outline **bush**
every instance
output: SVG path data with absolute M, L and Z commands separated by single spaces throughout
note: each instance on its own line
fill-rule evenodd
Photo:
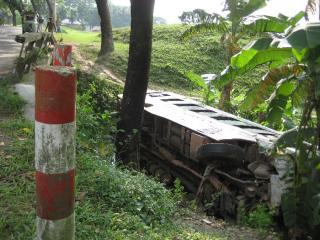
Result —
M 82 147 L 85 146 L 90 149 L 98 150 L 100 154 L 104 154 L 107 155 L 113 153 L 113 145 L 114 137 L 117 131 L 116 124 L 118 120 L 116 109 L 117 107 L 117 95 L 122 91 L 121 87 L 115 84 L 84 73 L 79 71 L 78 74 L 78 86 L 77 107 L 77 111 L 78 141 Z
M 243 210 L 242 215 L 240 221 L 243 224 L 250 227 L 255 228 L 262 230 L 266 230 L 270 228 L 273 222 L 273 215 L 272 213 L 267 206 L 263 204 L 258 204 L 255 209 L 246 214 Z
M 94 202 L 101 202 L 106 206 L 105 211 L 111 209 L 115 212 L 127 212 L 139 217 L 147 225 L 158 223 L 164 223 L 169 221 L 172 216 L 176 213 L 177 207 L 177 202 L 174 193 L 164 188 L 163 185 L 149 178 L 142 173 L 124 169 L 120 169 L 112 164 L 112 155 L 107 158 L 102 158 L 96 155 L 87 153 L 80 155 L 79 160 L 78 183 L 82 190 L 87 192 L 87 196 Z

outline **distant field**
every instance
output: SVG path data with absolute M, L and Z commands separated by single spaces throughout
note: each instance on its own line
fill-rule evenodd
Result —
M 100 42 L 99 33 L 95 32 L 88 32 L 76 30 L 65 26 L 62 26 L 62 32 L 60 33 L 56 33 L 55 36 L 57 40 L 63 39 L 63 41 L 67 43 L 69 42 L 70 43 L 87 44 L 95 42 Z

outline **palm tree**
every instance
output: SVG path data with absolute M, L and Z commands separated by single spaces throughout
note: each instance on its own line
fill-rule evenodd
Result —
M 191 27 L 183 33 L 182 38 L 184 41 L 200 33 L 207 32 L 211 32 L 215 33 L 217 32 L 221 34 L 221 41 L 226 51 L 226 56 L 225 63 L 229 66 L 231 57 L 235 54 L 241 49 L 239 41 L 248 30 L 245 26 L 245 21 L 252 13 L 266 5 L 266 0 L 251 0 L 247 1 L 243 0 L 226 0 L 225 5 L 223 10 L 229 12 L 226 17 L 220 15 L 215 13 L 213 14 L 208 14 L 203 17 L 203 22 Z M 233 86 L 233 81 L 231 81 L 226 85 L 224 86 L 220 100 L 219 107 L 226 110 L 230 110 L 230 101 L 231 93 Z

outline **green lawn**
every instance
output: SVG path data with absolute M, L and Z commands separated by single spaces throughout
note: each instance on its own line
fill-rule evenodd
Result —
M 76 30 L 69 27 L 63 26 L 62 27 L 62 32 L 60 33 L 56 33 L 55 36 L 58 41 L 62 39 L 64 43 L 71 43 L 84 44 L 88 44 L 100 42 L 99 33 L 97 32 L 89 32 Z

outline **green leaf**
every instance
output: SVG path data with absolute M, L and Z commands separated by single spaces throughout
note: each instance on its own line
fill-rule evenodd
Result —
M 312 49 L 317 47 L 320 46 L 320 22 L 315 22 L 317 23 L 307 23 L 306 25 L 300 26 L 296 28 L 291 32 L 287 38 L 287 40 L 291 45 L 291 46 L 299 51 L 301 51 L 306 48 Z
M 212 32 L 213 34 L 214 32 L 227 33 L 228 31 L 228 22 L 222 17 L 215 22 L 211 23 L 202 23 L 191 27 L 182 34 L 180 38 L 181 41 L 186 41 L 199 34 L 204 33 Z
M 258 51 L 264 50 L 269 48 L 273 40 L 272 38 L 262 38 L 260 39 L 255 41 L 251 44 L 245 48 L 239 53 L 233 56 L 231 60 L 231 66 L 234 68 L 241 68 L 245 66 L 247 64 L 257 55 Z
M 237 75 L 238 75 L 238 71 L 234 69 L 230 66 L 227 66 L 226 69 L 224 69 L 214 82 L 213 85 L 217 87 L 221 87 L 225 85 L 234 80 Z
M 280 107 L 278 106 L 274 106 L 270 108 L 267 116 L 267 120 L 268 122 L 280 124 L 281 122 L 282 117 L 283 113 L 283 109 Z
M 301 107 L 301 106 L 304 102 L 307 96 L 309 90 L 308 90 L 310 86 L 310 82 L 306 76 L 301 76 L 303 77 L 299 77 L 298 85 L 297 86 L 295 90 L 292 95 L 292 102 L 295 107 Z
M 298 139 L 298 135 L 300 134 L 303 139 L 311 139 L 314 135 L 316 129 L 314 128 L 305 128 L 300 130 L 300 132 L 298 132 L 298 128 L 294 128 L 284 133 L 276 140 L 275 145 L 275 146 L 283 148 L 288 147 L 296 147 Z
M 202 89 L 206 89 L 207 87 L 207 86 L 203 78 L 197 74 L 196 74 L 192 72 L 187 72 L 183 74 L 185 75 L 184 76 L 195 85 L 201 87 Z
M 304 17 L 304 13 L 302 10 L 293 17 L 291 19 L 284 15 L 279 14 L 279 16 L 278 17 L 266 16 L 262 16 L 258 18 L 256 18 L 251 22 L 249 24 L 245 24 L 242 31 L 251 34 L 255 35 L 258 33 L 284 33 L 287 28 L 291 27 L 295 27 L 298 22 Z
M 320 76 L 317 76 L 316 78 L 315 85 L 316 83 L 315 90 L 315 96 L 318 98 L 320 98 Z
M 282 207 L 284 222 L 287 227 L 293 227 L 297 224 L 298 220 L 297 213 L 298 212 L 297 205 L 297 200 L 295 194 L 292 192 L 288 192 L 282 195 Z
M 275 92 L 273 95 L 273 96 L 269 105 L 268 113 L 267 118 L 268 121 L 274 123 L 280 124 L 284 112 L 289 98 L 285 96 L 279 95 Z
M 260 65 L 272 62 L 277 63 L 276 65 L 270 65 L 271 68 L 281 65 L 287 61 L 292 56 L 292 52 L 290 48 L 269 48 L 269 49 L 258 51 L 253 51 L 247 50 L 251 52 L 249 53 L 245 50 L 234 56 L 238 59 L 232 59 L 235 67 L 228 66 L 220 75 L 216 80 L 214 84 L 218 87 L 224 86 L 231 81 L 235 79 L 235 77 L 244 74 L 249 71 Z M 246 55 L 251 57 L 249 61 L 246 61 L 244 56 Z M 238 66 L 243 66 L 239 69 Z M 253 55 L 250 56 L 251 53 L 253 53 Z
M 307 184 L 306 189 L 306 193 L 304 198 L 306 203 L 305 211 L 308 218 L 308 224 L 311 228 L 320 224 L 320 184 L 317 182 L 310 182 L 310 180 Z
M 295 26 L 305 15 L 305 12 L 303 11 L 298 12 L 295 16 L 291 17 L 288 21 L 290 22 L 291 26 Z
M 271 32 L 281 33 L 285 31 L 284 30 L 290 26 L 289 22 L 287 21 L 281 21 L 279 18 L 270 16 L 263 16 L 255 20 L 251 23 L 244 26 L 243 30 L 252 34 L 262 33 Z
M 290 48 L 267 48 L 269 49 L 261 50 L 257 51 L 251 59 L 244 65 L 243 66 L 243 62 L 239 62 L 242 66 L 239 70 L 240 73 L 242 74 L 262 64 L 273 62 L 277 62 L 279 66 L 280 63 L 285 63 L 289 57 L 290 58 L 292 55 L 292 53 Z
M 302 60 L 306 59 L 309 55 L 309 49 L 305 48 L 300 51 L 294 48 L 292 50 L 294 56 L 297 60 L 298 62 L 302 62 Z
M 294 82 L 290 81 L 289 82 L 286 78 L 285 81 L 282 81 L 278 83 L 277 90 L 277 94 L 285 96 L 288 96 L 292 94 L 296 86 L 296 84 Z

